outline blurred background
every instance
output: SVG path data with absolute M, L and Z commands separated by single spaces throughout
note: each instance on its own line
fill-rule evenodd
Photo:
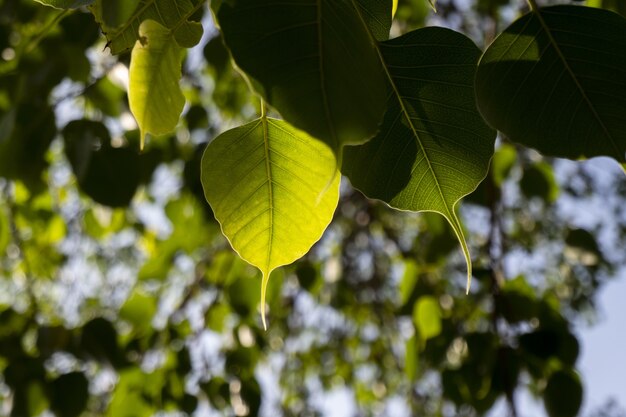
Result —
M 0 416 L 321 416 L 338 417 L 397 416 L 626 417 L 626 372 L 624 327 L 626 287 L 626 178 L 616 162 L 602 158 L 578 162 L 547 158 L 499 137 L 488 178 L 459 206 L 476 268 L 470 294 L 465 296 L 465 263 L 454 235 L 442 215 L 397 212 L 354 191 L 346 180 L 334 219 L 321 240 L 302 260 L 274 272 L 268 288 L 268 331 L 263 331 L 259 312 L 260 274 L 231 251 L 205 200 L 200 182 L 200 158 L 207 143 L 223 131 L 257 117 L 259 104 L 231 63 L 207 10 L 197 12 L 206 29 L 202 43 L 187 53 L 182 83 L 188 101 L 176 134 L 151 139 L 141 154 L 137 127 L 127 107 L 128 55 L 111 56 L 91 14 L 83 10 L 63 12 L 26 0 L 0 0 Z M 483 48 L 528 8 L 524 0 L 437 0 L 436 13 L 427 0 L 400 0 L 392 31 L 393 37 L 425 25 L 441 25 L 463 32 Z M 544 1 L 540 4 L 573 3 L 608 8 L 626 16 L 625 0 Z

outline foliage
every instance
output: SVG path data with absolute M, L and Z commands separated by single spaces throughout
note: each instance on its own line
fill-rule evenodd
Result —
M 203 415 L 210 409 L 225 415 L 319 415 L 319 396 L 347 386 L 359 415 L 387 415 L 392 400 L 399 397 L 411 416 L 487 415 L 502 398 L 516 416 L 516 391 L 526 390 L 543 399 L 549 417 L 578 415 L 584 393 L 584 383 L 576 369 L 579 347 L 573 324 L 594 311 L 595 291 L 624 265 L 623 255 L 615 252 L 626 238 L 622 196 L 626 180 L 615 164 L 582 164 L 553 159 L 607 156 L 625 163 L 626 10 L 619 1 L 593 0 L 584 5 L 478 0 L 465 10 L 452 1 L 306 0 L 212 0 L 134 0 L 51 1 L 0 0 L 0 297 L 0 413 L 29 417 L 49 411 L 60 417 L 87 415 L 140 416 L 174 412 Z M 567 214 L 567 207 L 581 207 L 600 195 L 606 215 L 583 220 Z M 457 30 L 429 26 L 432 19 L 444 19 Z M 258 326 L 266 311 L 271 322 L 266 332 Z

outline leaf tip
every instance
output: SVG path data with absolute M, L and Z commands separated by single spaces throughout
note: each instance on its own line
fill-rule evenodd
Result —
M 261 317 L 264 330 L 267 331 L 266 310 L 266 301 L 265 303 L 266 295 L 267 285 L 269 281 L 269 277 L 271 273 L 271 271 L 267 273 L 263 271 L 262 283 L 261 294 Z

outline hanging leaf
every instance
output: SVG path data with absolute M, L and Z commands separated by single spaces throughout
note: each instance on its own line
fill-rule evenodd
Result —
M 338 202 L 340 176 L 336 171 L 335 157 L 326 145 L 280 120 L 263 117 L 252 122 L 223 133 L 208 145 L 202 160 L 202 179 L 205 195 L 222 227 L 222 231 L 234 249 L 243 259 L 260 269 L 263 275 L 261 298 L 263 321 L 265 327 L 265 293 L 270 274 L 277 267 L 291 263 L 305 254 L 320 237 L 330 222 Z
M 111 4 L 111 0 L 97 0 L 91 10 L 107 38 L 112 54 L 119 54 L 130 50 L 140 37 L 139 31 L 141 23 L 146 20 L 152 20 L 171 30 L 177 42 L 181 47 L 188 48 L 195 46 L 201 39 L 203 32 L 202 25 L 197 22 L 188 21 L 192 15 L 204 5 L 204 0 L 130 0 L 123 2 L 118 0 Z
M 486 126 L 475 106 L 473 84 L 476 63 L 480 55 L 479 49 L 464 35 L 447 29 L 431 27 L 414 31 L 395 39 L 379 44 L 380 55 L 386 69 L 391 91 L 387 112 L 378 135 L 367 144 L 345 148 L 342 172 L 351 180 L 352 184 L 370 198 L 380 199 L 397 209 L 415 211 L 432 211 L 440 213 L 449 221 L 461 245 L 468 267 L 468 288 L 471 275 L 471 260 L 461 224 L 455 212 L 455 207 L 460 198 L 472 192 L 485 177 L 494 148 L 495 132 Z
M 376 133 L 384 111 L 386 96 L 384 77 L 374 46 L 351 0 L 304 0 L 296 2 L 285 2 L 249 0 L 214 1 L 213 5 L 225 42 L 238 66 L 249 75 L 256 90 L 281 113 L 287 122 L 328 144 L 337 154 L 344 144 L 364 143 Z
M 185 100 L 180 87 L 182 50 L 174 39 L 170 30 L 153 20 L 147 20 L 141 23 L 139 30 L 140 37 L 132 51 L 129 75 L 129 100 L 130 108 L 140 128 L 141 144 L 142 149 L 146 134 L 160 135 L 169 133 L 175 129 L 184 106 Z
M 509 26 L 492 44 L 481 59 L 476 76 L 477 102 L 481 112 L 489 123 L 515 141 L 536 149 L 545 154 L 574 159 L 604 155 L 625 163 L 626 139 L 626 20 L 617 14 L 604 10 L 574 6 L 553 6 L 532 11 Z
M 41 4 L 53 7 L 59 9 L 72 9 L 88 5 L 94 2 L 96 0 L 34 0 Z

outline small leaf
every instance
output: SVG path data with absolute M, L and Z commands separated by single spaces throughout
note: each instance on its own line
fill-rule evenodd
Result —
M 138 123 L 141 133 L 141 148 L 143 148 L 146 134 L 160 135 L 169 133 L 175 129 L 184 106 L 185 100 L 180 87 L 182 50 L 175 41 L 170 30 L 153 20 L 145 20 L 139 27 L 140 38 L 137 42 L 132 52 L 129 76 L 129 98 L 130 108 Z
M 387 111 L 378 135 L 368 143 L 357 147 L 346 147 L 344 153 L 343 172 L 357 189 L 361 190 L 366 196 L 384 201 L 392 207 L 403 210 L 439 212 L 448 220 L 460 243 L 467 263 L 468 275 L 468 290 L 471 273 L 471 261 L 462 226 L 455 212 L 455 206 L 462 197 L 472 192 L 486 176 L 495 141 L 495 132 L 485 125 L 474 103 L 473 78 L 480 51 L 468 38 L 461 34 L 447 29 L 431 27 L 414 31 L 395 39 L 379 44 L 380 58 L 384 64 L 392 93 L 389 98 Z
M 547 155 L 578 159 L 582 157 L 609 156 L 626 163 L 626 20 L 617 14 L 605 10 L 576 6 L 555 6 L 535 10 L 514 22 L 490 46 L 481 59 L 476 76 L 477 103 L 482 114 L 491 125 L 504 133 L 512 140 L 536 149 Z
M 260 269 L 263 275 L 261 298 L 261 308 L 265 327 L 265 293 L 270 274 L 277 267 L 291 263 L 304 255 L 321 236 L 331 220 L 338 201 L 340 176 L 336 171 L 336 163 L 333 153 L 326 145 L 280 120 L 263 117 L 252 122 L 223 133 L 208 145 L 202 160 L 202 181 L 206 198 L 232 247 L 244 260 Z
M 91 6 L 91 10 L 106 36 L 112 54 L 119 54 L 130 50 L 140 37 L 138 29 L 144 20 L 153 20 L 174 32 L 174 36 L 178 44 L 182 47 L 189 48 L 195 46 L 201 39 L 203 32 L 202 25 L 197 22 L 187 21 L 204 4 L 204 0 L 178 0 L 174 1 L 168 0 L 115 0 L 112 4 L 112 0 L 98 0 L 95 4 Z
M 376 133 L 385 109 L 386 93 L 384 75 L 373 44 L 352 0 L 303 0 L 295 2 L 246 0 L 233 0 L 212 3 L 225 42 L 239 68 L 249 76 L 255 89 L 269 103 L 292 125 L 325 142 L 338 154 L 344 144 L 364 143 Z
M 413 320 L 422 341 L 426 341 L 437 336 L 441 333 L 441 310 L 437 301 L 433 296 L 422 296 L 415 304 L 413 312 Z
M 59 9 L 72 9 L 88 5 L 94 2 L 96 0 L 34 0 L 39 3 Z

